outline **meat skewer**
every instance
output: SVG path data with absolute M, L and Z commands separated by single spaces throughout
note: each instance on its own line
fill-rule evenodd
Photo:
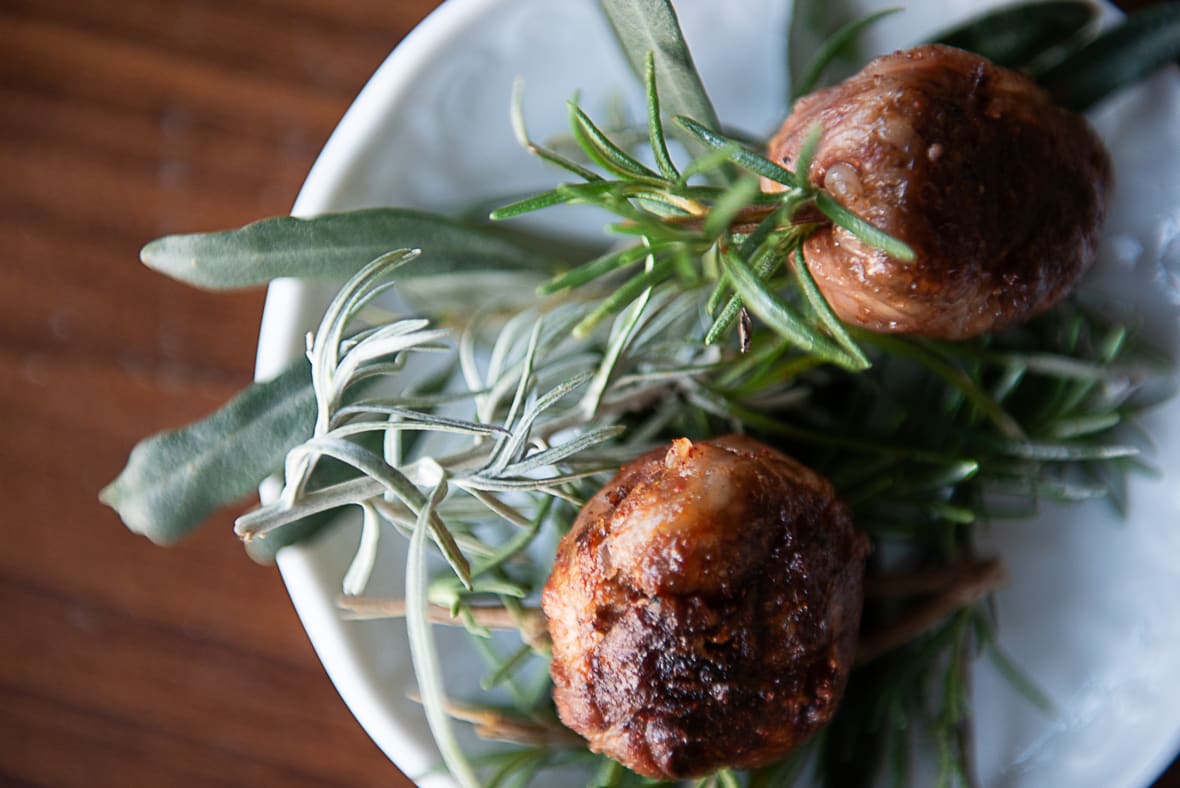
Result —
M 767 147 L 769 158 L 791 169 L 816 124 L 823 132 L 808 174 L 809 182 L 826 189 L 844 206 L 915 249 L 916 261 L 900 262 L 836 226 L 826 226 L 807 239 L 804 257 L 823 295 L 843 322 L 874 330 L 959 340 L 1028 320 L 1062 299 L 1092 262 L 1111 184 L 1111 164 L 1105 147 L 1083 117 L 1053 104 L 1048 94 L 1023 74 L 995 66 L 980 56 L 942 45 L 928 45 L 879 57 L 846 82 L 802 98 Z M 765 178 L 762 189 L 773 192 L 787 187 Z
M 682 438 L 629 464 L 588 503 L 561 544 L 542 601 L 552 639 L 554 695 L 561 721 L 584 736 L 592 749 L 609 755 L 640 774 L 666 779 L 705 775 L 725 766 L 748 768 L 776 761 L 826 723 L 834 712 L 853 663 L 863 597 L 862 584 L 868 542 L 824 478 L 781 453 L 744 436 L 729 436 L 697 443 Z

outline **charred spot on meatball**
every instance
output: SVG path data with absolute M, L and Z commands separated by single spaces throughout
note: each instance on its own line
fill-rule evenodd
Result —
M 776 450 L 740 435 L 700 442 L 679 439 L 628 464 L 586 504 L 561 544 L 542 599 L 552 641 L 554 696 L 560 718 L 598 751 L 651 778 L 672 779 L 705 775 L 724 767 L 749 768 L 776 761 L 823 726 L 834 713 L 853 661 L 863 597 L 862 587 L 867 541 L 854 527 L 849 513 L 825 478 Z
M 877 58 L 848 81 L 802 98 L 767 147 L 769 158 L 791 168 L 812 128 L 819 123 L 823 134 L 807 176 L 846 207 L 915 249 L 916 261 L 903 262 L 869 246 L 839 227 L 827 226 L 805 243 L 805 257 L 821 291 L 842 321 L 870 329 L 958 340 L 1026 321 L 1061 300 L 1093 261 L 1112 175 L 1109 155 L 1084 118 L 1053 103 L 1047 94 L 1026 76 L 994 65 L 977 55 L 946 46 L 927 45 Z M 765 192 L 787 188 L 764 179 Z

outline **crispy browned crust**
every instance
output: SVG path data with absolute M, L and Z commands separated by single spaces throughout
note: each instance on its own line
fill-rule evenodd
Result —
M 849 80 L 801 99 L 769 145 L 769 157 L 790 167 L 814 123 L 822 123 L 823 137 L 808 175 L 811 183 L 827 186 L 840 203 L 916 249 L 918 260 L 908 265 L 870 248 L 840 228 L 828 227 L 813 235 L 805 247 L 808 262 L 822 292 L 843 321 L 875 330 L 960 339 L 1030 319 L 1062 298 L 1092 262 L 1111 180 L 1111 165 L 1105 148 L 1083 117 L 1054 105 L 1046 94 L 1024 75 L 995 66 L 975 54 L 944 46 L 928 45 L 878 58 Z M 777 192 L 783 186 L 764 179 L 763 189 Z
M 867 543 L 824 478 L 782 454 L 746 437 L 731 436 L 694 444 L 684 440 L 631 462 L 586 505 L 560 547 L 542 599 L 553 643 L 554 696 L 562 721 L 587 739 L 591 748 L 613 757 L 642 775 L 666 779 L 700 776 L 725 766 L 747 768 L 775 761 L 831 719 L 852 665 L 862 602 L 863 569 Z

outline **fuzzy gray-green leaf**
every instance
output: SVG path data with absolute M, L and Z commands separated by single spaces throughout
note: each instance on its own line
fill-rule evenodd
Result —
M 416 210 L 393 208 L 381 208 L 323 215 L 312 218 L 281 217 L 266 219 L 229 231 L 165 236 L 146 245 L 140 255 L 146 265 L 181 281 L 207 289 L 230 289 L 260 285 L 281 277 L 333 280 L 345 280 L 374 258 L 395 248 L 423 248 L 423 258 L 405 271 L 405 277 L 422 277 L 494 269 L 547 271 L 551 264 L 546 251 L 511 233 Z
M 287 452 L 311 436 L 317 410 L 307 361 L 300 360 L 271 381 L 253 384 L 212 415 L 175 431 L 163 432 L 146 439 L 135 447 L 123 472 L 100 493 L 100 499 L 119 513 L 128 528 L 160 544 L 175 544 L 216 509 L 239 500 L 254 492 L 261 481 L 280 467 Z

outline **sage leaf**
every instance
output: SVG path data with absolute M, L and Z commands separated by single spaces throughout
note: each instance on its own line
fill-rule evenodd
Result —
M 1180 55 L 1180 3 L 1173 2 L 1146 9 L 1130 16 L 1123 23 L 1100 35 L 1039 75 L 1038 82 L 1050 92 L 1058 103 L 1077 112 L 1084 112 L 1119 89 L 1136 83 L 1158 70 Z
M 280 468 L 288 451 L 311 437 L 316 415 L 316 402 L 312 388 L 308 361 L 300 359 L 272 380 L 251 385 L 210 416 L 177 430 L 162 432 L 141 441 L 132 451 L 125 469 L 99 494 L 100 500 L 117 511 L 129 529 L 163 545 L 177 543 L 219 507 L 238 501 L 253 493 L 264 478 Z
M 1001 7 L 934 35 L 930 42 L 947 45 L 974 52 L 1001 66 L 1012 68 L 1025 68 L 1050 51 L 1074 39 L 1092 24 L 1097 16 L 1097 6 L 1086 0 L 1050 0 L 1046 2 L 1022 3 Z
M 531 240 L 521 234 L 410 209 L 378 208 L 323 215 L 311 218 L 279 217 L 266 219 L 229 231 L 165 236 L 144 246 L 140 259 L 150 267 L 183 282 L 206 289 L 231 289 L 260 285 L 281 277 L 333 280 L 345 280 L 371 260 L 395 248 L 423 248 L 423 260 L 408 268 L 404 275 L 415 278 L 491 270 L 550 272 L 553 268 L 552 256 L 555 251 L 551 240 Z
M 648 53 L 653 55 L 656 86 L 662 110 L 669 116 L 684 115 L 696 118 L 710 128 L 721 128 L 720 123 L 713 105 L 706 92 L 682 33 L 675 11 L 669 0 L 601 0 L 603 9 L 628 61 L 637 77 L 645 82 Z M 682 139 L 695 157 L 704 151 L 698 140 L 688 137 Z

